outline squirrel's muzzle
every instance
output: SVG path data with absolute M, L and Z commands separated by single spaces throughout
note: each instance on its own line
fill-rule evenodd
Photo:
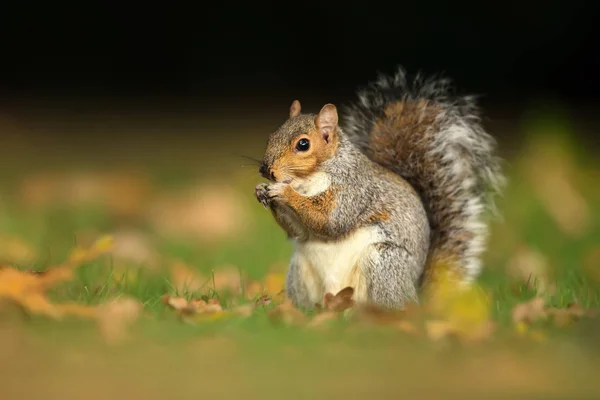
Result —
M 260 175 L 266 179 L 271 180 L 275 180 L 274 174 L 270 171 L 270 169 L 267 165 L 267 164 L 263 162 L 261 165 L 260 164 L 259 171 Z

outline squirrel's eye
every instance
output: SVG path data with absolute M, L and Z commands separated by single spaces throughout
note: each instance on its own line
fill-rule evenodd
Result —
M 296 147 L 297 150 L 303 152 L 307 151 L 310 147 L 310 141 L 304 137 L 297 142 Z

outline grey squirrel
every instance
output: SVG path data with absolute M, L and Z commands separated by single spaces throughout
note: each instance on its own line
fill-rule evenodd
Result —
M 497 142 L 480 125 L 479 109 L 473 97 L 452 95 L 450 80 L 418 76 L 410 82 L 401 66 L 393 76 L 382 76 L 358 92 L 358 101 L 348 107 L 340 124 L 336 106 L 327 103 L 317 114 L 303 114 L 297 99 L 290 107 L 288 120 L 270 135 L 259 171 L 270 182 L 257 185 L 254 194 L 260 202 L 271 210 L 274 218 L 295 244 L 286 280 L 286 294 L 298 308 L 310 309 L 322 303 L 326 293 L 336 293 L 350 285 L 354 290 L 356 304 L 366 303 L 385 308 L 400 308 L 411 302 L 419 302 L 420 289 L 434 278 L 439 264 L 449 265 L 461 282 L 469 284 L 480 272 L 480 258 L 488 232 L 483 213 L 494 206 L 493 195 L 500 193 L 505 182 L 498 157 L 494 154 Z

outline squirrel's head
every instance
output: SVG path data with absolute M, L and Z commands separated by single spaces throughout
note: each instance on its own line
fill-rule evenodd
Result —
M 272 181 L 289 183 L 296 179 L 302 179 L 317 171 L 321 164 L 333 156 L 339 143 L 338 116 L 336 107 L 332 104 L 324 105 L 318 114 L 301 114 L 301 105 L 297 99 L 290 106 L 289 119 L 274 132 L 270 135 L 265 153 L 259 171 L 262 176 Z

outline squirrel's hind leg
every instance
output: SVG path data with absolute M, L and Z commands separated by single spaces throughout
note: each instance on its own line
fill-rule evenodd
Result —
M 361 266 L 366 277 L 368 302 L 377 306 L 388 308 L 401 308 L 410 302 L 418 303 L 418 281 L 420 274 L 417 260 L 405 249 L 393 243 L 383 242 L 370 245 L 361 260 Z
M 323 290 L 322 285 L 316 276 L 310 265 L 303 258 L 300 254 L 296 253 L 292 257 L 290 263 L 286 279 L 286 292 L 287 296 L 296 307 L 304 309 L 313 309 L 316 303 L 321 301 L 320 294 Z

